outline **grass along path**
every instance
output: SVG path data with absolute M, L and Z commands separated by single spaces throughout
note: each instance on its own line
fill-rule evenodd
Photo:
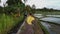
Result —
M 0 14 L 0 34 L 7 34 L 8 31 L 17 24 L 19 24 L 17 23 L 23 19 L 23 15 L 22 15 L 18 18 L 14 18 L 14 17 L 10 15 L 11 16 L 4 14 Z

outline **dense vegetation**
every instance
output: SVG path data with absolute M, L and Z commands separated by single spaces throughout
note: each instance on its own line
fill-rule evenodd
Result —
M 8 5 L 6 8 L 5 6 L 3 7 L 0 6 L 0 34 L 7 34 L 7 32 L 17 24 L 19 24 L 17 23 L 22 21 L 24 17 L 23 12 L 25 6 L 24 3 L 23 3 L 19 0 L 20 1 L 14 0 L 9 0 L 7 1 Z

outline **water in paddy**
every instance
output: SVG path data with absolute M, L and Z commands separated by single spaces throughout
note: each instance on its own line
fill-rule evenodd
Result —
M 60 34 L 60 26 L 58 25 L 53 24 L 46 22 L 41 22 L 42 25 L 47 29 L 50 34 Z
M 48 31 L 50 34 L 60 34 L 60 25 L 56 25 L 59 24 L 60 24 L 60 18 L 56 18 L 56 17 L 60 17 L 60 14 L 59 16 L 55 15 L 54 16 L 52 15 L 51 17 L 51 15 L 47 17 L 42 16 L 41 14 L 39 15 L 40 14 L 36 15 L 38 14 L 34 15 L 39 18 L 40 18 L 41 21 L 42 19 L 41 23 Z M 45 17 L 44 18 L 41 19 L 41 17 Z M 46 22 L 42 22 L 45 21 L 46 21 Z M 54 23 L 56 24 L 51 24 Z M 52 18 L 52 16 L 53 16 L 53 17 Z M 47 21 L 48 21 L 49 22 L 47 22 Z M 53 23 L 50 23 L 51 22 Z
M 50 17 L 46 17 L 39 20 L 50 22 L 52 22 L 58 24 L 60 24 L 60 18 Z

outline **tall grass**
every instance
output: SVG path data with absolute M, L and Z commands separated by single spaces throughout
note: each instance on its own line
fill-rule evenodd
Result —
M 22 15 L 18 18 L 16 18 L 10 15 L 11 16 L 9 16 L 5 14 L 0 14 L 0 34 L 7 34 L 8 31 L 20 21 L 23 19 L 23 15 Z

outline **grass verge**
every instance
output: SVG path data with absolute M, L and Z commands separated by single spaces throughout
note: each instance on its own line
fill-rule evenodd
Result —
M 44 31 L 44 34 L 50 34 L 45 27 L 41 24 L 39 19 L 38 18 L 38 23 L 43 31 Z
M 24 18 L 22 14 L 20 17 L 16 18 L 10 15 L 2 14 L 0 14 L 0 34 L 7 34 L 8 31 L 17 24 L 19 23 L 17 22 L 24 20 L 22 19 Z

